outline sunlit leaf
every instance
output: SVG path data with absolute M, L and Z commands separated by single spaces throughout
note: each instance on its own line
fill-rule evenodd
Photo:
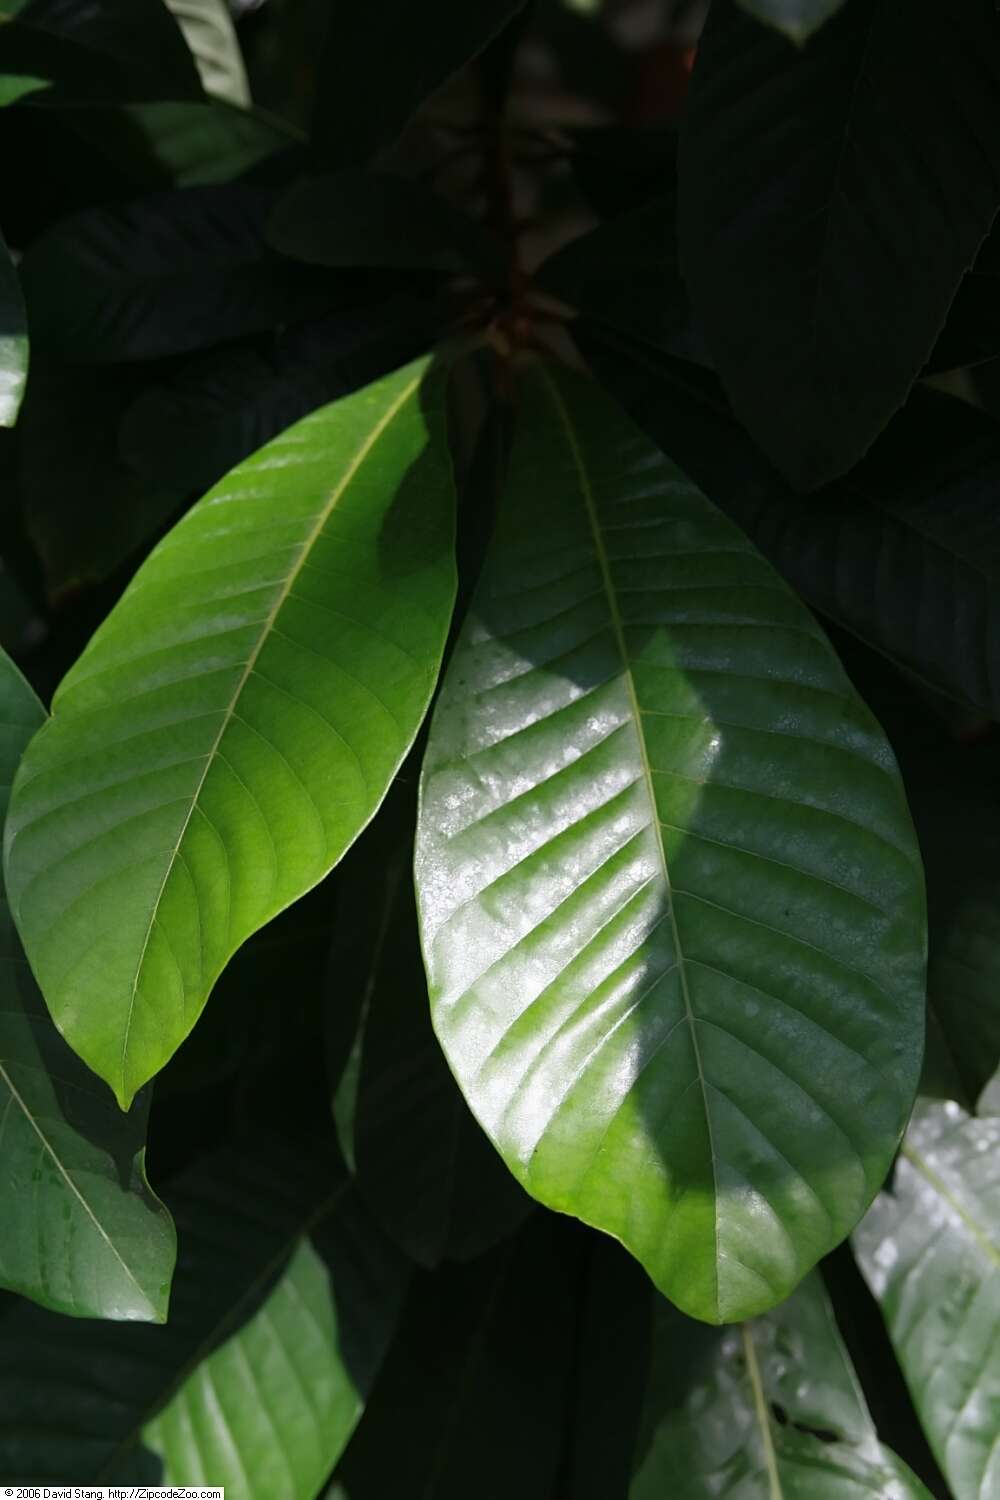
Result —
M 110 1084 L 124 1108 L 192 1028 L 220 971 L 242 941 L 327 874 L 374 813 L 421 724 L 438 671 L 454 595 L 453 492 L 444 430 L 442 378 L 425 381 L 421 362 L 309 416 L 235 470 L 179 522 L 149 558 L 55 695 L 52 717 L 30 744 L 15 785 L 7 828 L 7 879 L 15 918 L 50 1010 L 70 1044 Z
M 892 753 L 813 619 L 743 536 L 588 380 L 539 368 L 524 383 L 520 424 L 493 551 L 442 688 L 425 761 L 415 870 L 436 1030 L 473 1110 L 517 1177 L 537 1199 L 620 1237 L 671 1299 L 708 1321 L 731 1321 L 774 1306 L 857 1221 L 889 1168 L 917 1083 L 923 1008 L 924 895 L 917 851 Z

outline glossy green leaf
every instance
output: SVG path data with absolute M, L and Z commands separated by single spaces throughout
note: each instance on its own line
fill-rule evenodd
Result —
M 149 1096 L 137 1101 L 127 1116 L 122 1116 L 101 1085 L 58 1036 L 35 985 L 0 891 L 0 1139 L 0 1285 L 68 1315 L 163 1322 L 175 1256 L 175 1236 L 169 1215 L 148 1187 L 143 1163 Z M 9 788 L 23 749 L 46 716 L 43 708 L 12 662 L 0 652 L 0 818 L 5 812 Z
M 242 1500 L 311 1499 L 345 1443 L 383 1358 L 400 1306 L 406 1276 L 401 1262 L 347 1191 L 343 1170 L 333 1158 L 261 1139 L 217 1154 L 178 1178 L 170 1191 L 182 1248 L 169 1321 L 163 1328 L 67 1320 L 23 1304 L 0 1318 L 0 1463 L 4 1477 L 20 1484 L 123 1484 L 194 1483 L 194 1466 Z M 285 1449 L 269 1440 L 276 1422 L 294 1438 Z
M 733 1329 L 713 1330 L 687 1320 L 657 1298 L 650 1378 L 630 1500 L 701 1500 L 722 1493 L 773 1500 L 930 1500 L 929 1492 L 896 1455 L 880 1443 L 818 1273 L 812 1274 L 790 1299 L 763 1318 Z
M 1000 41 L 995 8 L 985 0 L 953 6 L 944 21 L 938 0 L 851 0 L 800 49 L 746 14 L 731 0 L 713 4 L 700 45 L 682 136 L 679 169 L 681 258 L 694 309 L 736 411 L 768 455 L 797 487 L 811 489 L 845 472 L 862 456 L 906 395 L 931 354 L 955 293 L 992 223 L 1000 198 Z
M 436 679 L 454 597 L 453 494 L 444 427 L 442 377 L 425 381 L 421 362 L 306 418 L 240 466 L 194 507 L 158 546 L 56 692 L 52 717 L 29 746 L 15 785 L 7 828 L 7 876 L 12 908 L 41 989 L 63 1035 L 127 1106 L 136 1089 L 159 1070 L 193 1026 L 221 969 L 244 939 L 324 877 L 372 816 L 419 728 Z
M 240 107 L 251 104 L 250 90 L 239 43 L 227 0 L 166 0 L 166 4 L 176 20 L 192 54 L 205 92 Z
M 399 133 L 420 105 L 444 83 L 485 48 L 523 6 L 524 0 L 441 0 L 414 6 L 410 0 L 386 0 L 378 6 L 340 5 L 331 8 L 317 91 L 313 137 L 325 157 L 341 166 L 365 161 Z
M 795 42 L 803 43 L 844 4 L 846 0 L 738 0 L 744 9 L 758 19 L 774 27 Z
M 357 1432 L 334 1476 L 352 1500 L 382 1500 L 399 1495 L 419 1495 L 422 1500 L 467 1500 L 473 1475 L 476 1500 L 552 1500 L 572 1374 L 573 1308 L 557 1226 L 539 1215 L 511 1242 L 466 1265 L 414 1276 L 397 1337 Z
M 807 506 L 762 456 L 736 421 L 711 373 L 631 342 L 614 342 L 592 326 L 584 331 L 583 344 L 598 370 L 638 422 L 711 493 L 808 603 L 936 690 L 975 707 L 991 718 L 1000 718 L 1000 619 L 996 603 L 1000 572 L 1000 521 L 994 499 L 1000 476 L 1000 426 L 966 403 L 932 389 L 917 389 L 862 462 L 849 475 L 811 496 Z
M 61 222 L 35 241 L 22 262 L 21 272 L 33 338 L 39 348 L 69 359 L 99 363 L 151 358 L 184 352 L 328 310 L 337 300 L 335 287 L 317 272 L 281 260 L 264 244 L 263 229 L 273 196 L 264 190 L 236 184 L 148 195 L 123 206 L 94 209 Z
M 620 1237 L 670 1299 L 707 1321 L 731 1321 L 771 1307 L 855 1224 L 887 1172 L 914 1093 L 921 1054 L 924 928 L 922 874 L 893 755 L 812 618 L 735 527 L 588 380 L 539 368 L 528 379 L 494 550 L 442 688 L 425 762 L 415 871 L 436 1030 L 472 1108 L 517 1177 L 537 1199 Z
M 969 1119 L 956 1103 L 919 1103 L 897 1163 L 891 1190 L 882 1193 L 854 1235 L 854 1246 L 863 1271 L 881 1307 L 898 1358 L 932 1448 L 957 1500 L 989 1500 L 1000 1488 L 1000 1205 L 996 1164 L 1000 1147 L 1000 1119 Z
M 360 1053 L 353 1141 L 358 1188 L 388 1233 L 416 1263 L 432 1268 L 445 1259 L 468 1260 L 484 1252 L 519 1227 L 532 1204 L 497 1155 L 472 1115 L 443 1057 L 432 1028 L 408 860 L 396 862 L 391 898 L 368 982 L 367 1008 Z
M 276 205 L 268 229 L 268 240 L 280 253 L 311 264 L 332 267 L 388 267 L 458 271 L 481 264 L 496 270 L 502 265 L 502 249 L 493 243 L 480 226 L 422 184 L 397 176 L 360 170 L 347 170 L 299 183 Z
M 28 332 L 24 304 L 17 272 L 5 243 L 0 237 L 0 427 L 10 427 L 15 424 L 26 384 L 28 364 Z

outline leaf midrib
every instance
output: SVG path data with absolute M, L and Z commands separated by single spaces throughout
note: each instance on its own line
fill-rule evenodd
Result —
M 15 1085 L 4 1063 L 0 1059 L 0 1080 L 7 1089 L 11 1098 L 21 1111 L 30 1128 L 35 1132 L 44 1151 L 48 1153 L 70 1191 L 75 1197 L 129 1280 L 141 1295 L 145 1304 L 151 1311 L 155 1311 L 152 1300 L 124 1259 L 84 1196 L 77 1187 L 51 1142 L 39 1126 L 25 1100 Z
M 126 1073 L 128 1046 L 138 990 L 147 951 L 167 883 L 178 859 L 180 849 L 224 737 L 235 713 L 237 705 L 281 610 L 285 604 L 312 549 L 325 527 L 334 509 L 383 434 L 420 385 L 423 371 L 409 382 L 381 416 L 362 443 L 320 511 L 261 626 L 257 641 L 244 666 L 230 699 L 224 710 L 219 729 L 206 757 L 204 765 L 152 906 L 136 968 L 123 1034 L 119 1104 L 126 1098 Z
M 609 557 L 604 543 L 594 493 L 569 412 L 551 375 L 543 370 L 542 375 L 565 432 L 579 480 L 601 573 L 635 728 L 643 776 L 646 783 L 663 880 L 665 884 L 670 925 L 677 959 L 677 970 L 697 1069 L 712 1165 L 715 1254 L 712 1271 L 715 1287 L 716 1312 L 722 1313 L 719 1282 L 720 1247 L 719 1200 L 716 1151 L 714 1143 L 706 1077 L 697 1034 L 697 1021 L 691 1000 L 683 948 L 677 922 L 672 886 L 639 704 Z
M 785 1500 L 774 1445 L 769 1413 L 750 1323 L 745 1321 L 741 1326 L 741 1331 L 746 1367 L 751 1388 L 755 1414 L 761 1433 L 766 1469 L 768 1477 L 770 1500 Z
M 1000 1248 L 991 1241 L 988 1231 L 980 1226 L 943 1179 L 937 1174 L 923 1155 L 909 1142 L 904 1142 L 900 1153 L 934 1190 L 942 1201 L 951 1209 L 968 1231 L 972 1238 L 996 1268 L 1000 1270 Z

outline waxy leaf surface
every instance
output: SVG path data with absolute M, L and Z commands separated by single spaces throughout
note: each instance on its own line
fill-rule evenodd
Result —
M 907 1116 L 919 1070 L 923 1006 L 924 904 L 919 858 L 892 752 L 813 619 L 737 529 L 586 379 L 539 368 L 524 381 L 521 416 L 493 551 L 447 674 L 425 758 L 415 871 L 436 1030 L 470 1105 L 515 1174 L 536 1198 L 620 1237 L 670 1299 L 707 1321 L 732 1321 L 772 1307 L 855 1225 L 886 1173 Z
M 1000 1206 L 997 1160 L 1000 1155 L 1000 1119 L 970 1119 L 956 1103 L 918 1103 L 894 1172 L 891 1191 L 882 1192 L 856 1232 L 853 1244 L 863 1271 L 881 1307 L 897 1355 L 929 1441 L 956 1500 L 988 1500 L 1000 1490 Z
M 436 679 L 454 595 L 453 488 L 444 432 L 443 384 L 419 362 L 309 416 L 228 475 L 163 539 L 60 686 L 50 719 L 29 746 L 17 778 L 7 827 L 8 885 L 15 919 L 48 1005 L 63 1035 L 127 1106 L 137 1088 L 160 1069 L 193 1026 L 219 973 L 242 941 L 325 876 L 372 816 L 420 726 Z
M 748 1500 L 931 1500 L 927 1489 L 895 1454 L 880 1443 L 818 1273 L 813 1273 L 791 1298 L 767 1316 L 737 1328 L 716 1331 L 691 1323 L 660 1301 L 654 1313 L 652 1359 L 635 1475 L 628 1493 L 630 1500 L 700 1500 L 722 1494 Z

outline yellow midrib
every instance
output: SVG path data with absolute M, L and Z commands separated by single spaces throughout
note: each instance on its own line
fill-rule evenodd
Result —
M 128 1046 L 138 990 L 147 950 L 165 889 L 207 778 L 241 695 L 280 612 L 286 602 L 304 564 L 333 511 L 360 468 L 386 429 L 419 387 L 424 373 L 422 369 L 389 406 L 361 444 L 341 478 L 322 507 L 270 609 L 261 626 L 260 633 L 225 709 L 219 729 L 207 754 L 204 766 L 165 868 L 164 874 L 152 906 L 136 967 L 123 1034 L 121 1061 L 121 1089 L 116 1091 L 120 1104 L 126 1109 L 126 1067 Z

